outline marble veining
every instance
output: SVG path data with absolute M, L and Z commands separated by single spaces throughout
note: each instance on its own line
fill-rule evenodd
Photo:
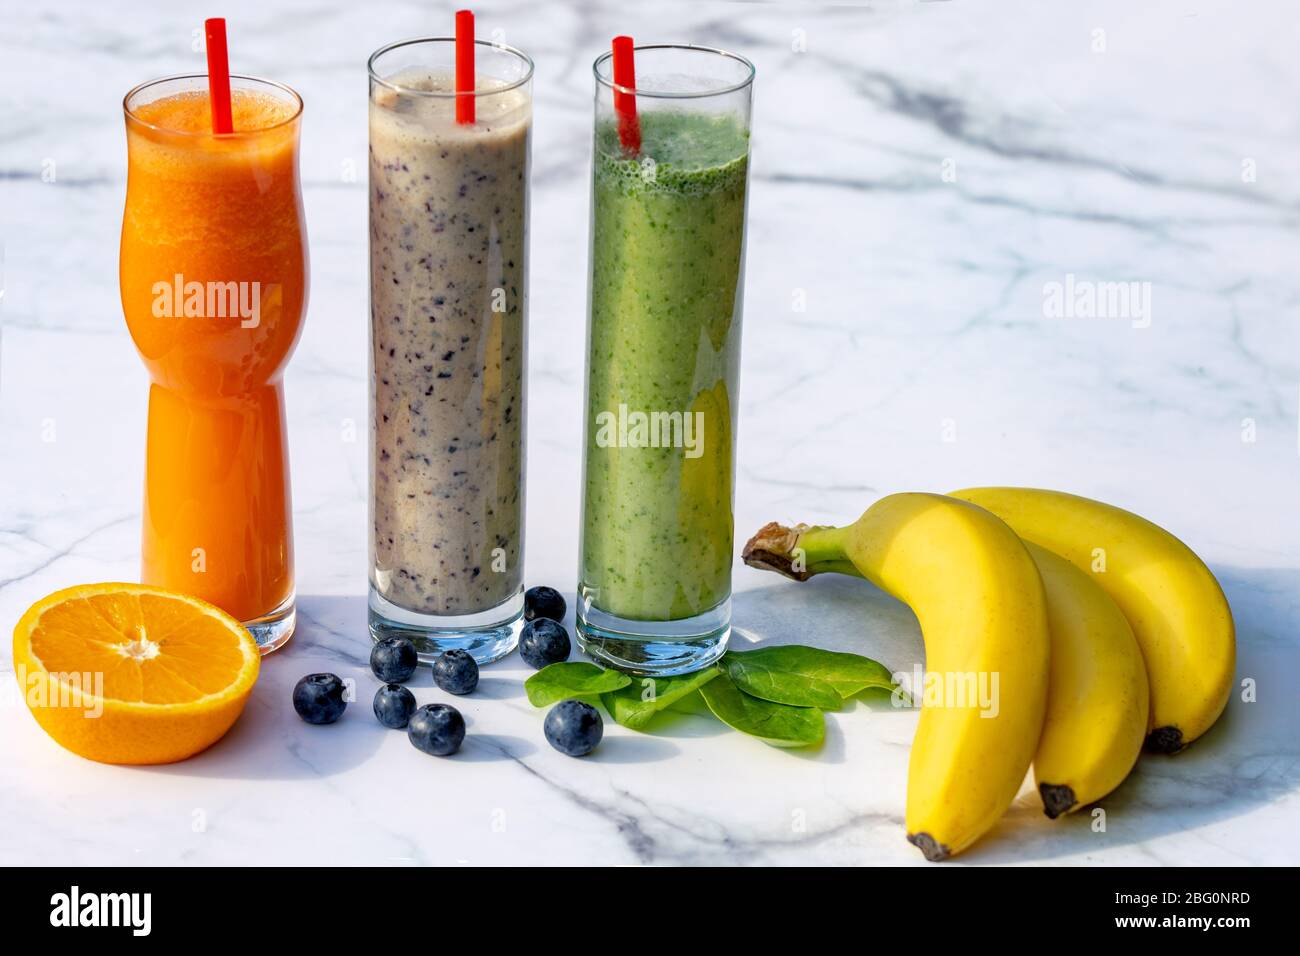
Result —
M 590 63 L 614 34 L 733 47 L 758 64 L 741 384 L 736 529 L 741 538 L 769 519 L 847 522 L 883 493 L 990 483 L 1044 484 L 1112 500 L 1170 527 L 1209 561 L 1235 608 L 1241 677 L 1257 680 L 1258 702 L 1234 701 L 1216 729 L 1178 758 L 1148 758 L 1104 805 L 1104 833 L 1086 816 L 1048 822 L 1028 787 L 993 833 L 961 860 L 974 864 L 1185 864 L 1300 863 L 1300 717 L 1294 695 L 1300 652 L 1300 525 L 1298 506 L 1300 129 L 1294 119 L 1300 88 L 1290 4 L 1103 0 L 1082 5 L 883 2 L 855 5 L 705 3 L 644 5 L 518 1 L 477 5 L 478 26 L 535 56 L 526 580 L 571 592 L 576 578 L 592 94 Z M 366 56 L 385 41 L 450 30 L 450 5 L 232 0 L 225 7 L 235 71 L 284 80 L 305 95 L 302 171 L 313 270 L 309 317 L 286 380 L 302 624 L 291 645 L 268 660 L 244 718 L 212 751 L 174 767 L 116 768 L 83 762 L 47 740 L 16 696 L 8 651 L 0 652 L 0 806 L 1 863 L 776 864 L 922 863 L 901 831 L 906 765 L 916 715 L 860 702 L 828 719 L 828 740 L 817 754 L 778 751 L 690 714 L 650 736 L 612 726 L 594 756 L 574 761 L 550 750 L 521 688 L 528 669 L 515 657 L 485 670 L 479 693 L 460 702 L 470 735 L 456 759 L 429 759 L 372 720 L 366 654 Z M 37 597 L 65 584 L 136 576 L 147 385 L 120 315 L 116 261 L 126 169 L 120 98 L 152 76 L 203 70 L 194 11 L 157 3 L 149 13 L 79 0 L 46 10 L 12 11 L 0 41 L 0 270 L 0 619 L 11 622 Z M 736 642 L 801 641 L 867 653 L 903 671 L 922 659 L 912 614 L 858 580 L 789 583 L 737 566 Z M 1074 281 L 1150 283 L 1147 316 L 1054 319 L 1044 307 L 1048 286 Z M 288 706 L 294 680 L 321 668 L 355 680 L 359 698 L 338 726 L 310 728 Z M 420 703 L 446 699 L 423 671 L 414 688 Z

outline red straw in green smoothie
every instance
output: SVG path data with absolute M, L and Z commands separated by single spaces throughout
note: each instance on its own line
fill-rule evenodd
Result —
M 214 134 L 233 133 L 233 124 L 231 102 L 231 90 L 225 18 L 210 18 L 205 20 L 205 40 L 208 68 L 208 79 L 212 127 Z
M 455 16 L 455 68 L 456 120 L 458 124 L 471 125 L 475 123 L 475 65 L 474 16 L 471 10 L 459 10 Z
M 617 118 L 619 139 L 625 151 L 634 155 L 640 152 L 641 134 L 637 115 L 635 94 L 624 90 L 634 90 L 636 86 L 634 63 L 634 42 L 630 36 L 617 36 L 612 40 L 613 60 L 614 106 Z

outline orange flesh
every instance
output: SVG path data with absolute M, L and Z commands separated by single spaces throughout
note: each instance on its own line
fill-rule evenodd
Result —
M 151 703 L 185 703 L 224 690 L 234 681 L 245 661 L 238 639 L 221 621 L 182 602 L 147 594 L 101 594 L 67 601 L 45 610 L 31 634 L 31 651 L 49 673 L 103 673 L 103 695 L 106 699 Z

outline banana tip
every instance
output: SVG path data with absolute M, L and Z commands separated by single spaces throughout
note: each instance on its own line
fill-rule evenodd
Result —
M 1069 812 L 1076 804 L 1076 797 L 1072 788 L 1067 785 L 1059 785 L 1040 783 L 1039 790 L 1045 812 L 1050 819 L 1055 819 Z
M 951 855 L 951 851 L 947 846 L 940 843 L 927 833 L 907 834 L 908 841 L 919 848 L 927 860 L 931 862 L 938 862 L 948 859 Z
M 1177 726 L 1166 726 L 1155 729 L 1147 736 L 1144 747 L 1147 752 L 1161 754 L 1175 754 L 1185 748 L 1188 741 L 1184 741 L 1182 732 Z

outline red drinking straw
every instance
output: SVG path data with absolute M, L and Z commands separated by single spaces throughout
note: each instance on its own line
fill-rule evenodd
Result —
M 210 18 L 205 20 L 205 30 L 212 129 L 215 134 L 233 133 L 233 125 L 231 105 L 231 90 L 225 18 Z
M 635 93 L 621 91 L 635 89 L 634 42 L 630 36 L 617 36 L 612 40 L 613 56 L 614 106 L 618 121 L 618 130 L 620 141 L 625 151 L 631 154 L 639 153 L 641 145 L 641 136 L 636 109 Z
M 458 124 L 471 125 L 475 123 L 475 65 L 474 16 L 471 10 L 459 10 L 455 16 L 455 76 L 456 100 L 456 120 Z

